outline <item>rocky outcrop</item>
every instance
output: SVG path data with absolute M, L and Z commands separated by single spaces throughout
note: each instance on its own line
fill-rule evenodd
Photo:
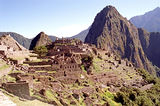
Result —
M 0 36 L 5 35 L 11 34 L 9 35 L 14 38 L 19 44 L 28 49 L 29 49 L 31 41 L 32 40 L 24 37 L 24 36 L 14 32 L 0 32 Z
M 15 51 L 19 51 L 28 50 L 22 46 L 15 40 L 9 35 L 2 35 L 0 38 L 0 45 L 4 45 L 8 47 L 13 49 Z
M 30 50 L 31 50 L 35 49 L 33 48 L 37 46 L 48 45 L 52 43 L 52 40 L 48 37 L 49 36 L 44 33 L 44 32 L 40 32 L 32 41 L 30 46 Z
M 158 45 L 160 45 L 160 33 L 158 32 L 154 32 L 150 33 L 145 30 L 140 28 L 139 30 L 138 28 L 140 40 L 144 51 L 148 58 L 152 63 L 152 64 L 157 66 L 160 67 L 160 61 L 159 63 L 160 57 L 160 50 Z
M 101 12 L 97 14 L 93 23 L 85 40 L 86 43 L 89 43 L 94 44 L 99 48 L 105 49 L 111 51 L 122 58 L 126 58 L 136 64 L 135 65 L 135 66 L 147 69 L 151 74 L 153 70 L 153 69 L 143 51 L 140 40 L 139 41 L 138 29 L 131 23 L 125 18 L 121 16 L 119 12 L 117 11 L 115 7 L 110 6 L 106 6 Z

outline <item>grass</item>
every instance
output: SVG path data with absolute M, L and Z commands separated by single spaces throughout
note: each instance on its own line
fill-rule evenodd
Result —
M 108 102 L 110 106 L 121 106 L 121 104 L 120 103 L 116 103 L 114 100 L 114 94 L 113 94 L 106 89 L 105 88 L 102 92 L 101 91 L 99 95 L 102 97 L 103 101 L 102 100 L 100 104 L 103 104 L 105 100 L 106 101 Z
M 1 78 L 3 83 L 10 82 L 16 82 L 16 79 L 8 75 L 4 76 Z
M 84 67 L 84 65 L 81 65 L 81 68 L 83 72 L 87 72 Z
M 34 67 L 51 67 L 51 65 L 39 65 L 41 66 L 38 65 L 36 66 L 31 66 Z
M 96 72 L 102 71 L 101 70 L 101 69 L 99 65 L 97 63 L 93 62 L 93 67 L 95 71 Z
M 10 73 L 24 73 L 24 71 L 18 70 L 14 70 Z
M 5 64 L 4 65 L 0 67 L 0 71 L 4 71 L 2 70 L 9 68 L 9 65 Z
M 24 66 L 30 66 L 27 64 L 21 64 Z
M 95 62 L 102 62 L 103 60 L 99 58 L 96 57 L 92 60 Z
M 102 71 L 102 67 L 101 69 L 100 64 L 99 62 L 103 62 L 104 61 L 98 58 L 94 58 L 93 61 L 93 67 L 95 71 L 95 72 L 99 72 Z
M 51 100 L 55 101 L 58 105 L 58 106 L 62 106 L 58 99 L 57 99 L 51 90 L 46 90 L 45 94 L 48 99 Z
M 53 74 L 51 73 L 56 73 L 56 71 L 49 71 L 46 73 Z
M 36 73 L 41 73 L 46 72 L 48 71 L 42 70 L 38 70 L 40 71 L 36 71 Z

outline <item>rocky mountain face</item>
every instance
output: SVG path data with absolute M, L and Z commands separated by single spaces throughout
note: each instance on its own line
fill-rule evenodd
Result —
M 160 67 L 160 61 L 159 63 L 160 57 L 160 50 L 158 45 L 160 45 L 160 33 L 158 32 L 154 32 L 150 33 L 145 30 L 140 28 L 139 30 L 138 28 L 140 40 L 145 53 L 150 61 L 154 64 L 152 65 L 155 65 L 159 67 Z
M 43 32 L 40 32 L 32 41 L 30 46 L 30 50 L 31 50 L 35 49 L 33 48 L 37 46 L 48 45 L 53 42 L 52 41 L 50 38 L 48 38 L 50 37 Z
M 22 50 L 20 51 L 24 50 L 28 50 L 22 46 L 15 40 L 9 35 L 4 35 L 0 37 L 0 44 L 3 45 L 13 48 L 14 51 L 17 51 Z
M 0 36 L 5 35 L 11 34 L 9 35 L 14 38 L 19 44 L 28 49 L 29 49 L 31 41 L 31 39 L 26 38 L 19 34 L 12 32 L 0 32 Z
M 130 19 L 130 20 L 135 26 L 139 28 L 143 28 L 150 32 L 160 32 L 160 24 L 159 26 L 160 22 L 160 13 L 159 15 L 160 11 L 160 8 L 158 7 L 156 8 L 155 9 L 144 14 L 145 15 L 136 16 Z
M 153 69 L 144 53 L 143 49 L 140 42 L 139 37 L 138 29 L 131 23 L 125 18 L 121 16 L 119 12 L 117 11 L 115 7 L 110 6 L 106 6 L 101 12 L 97 14 L 93 23 L 85 40 L 86 43 L 89 43 L 94 44 L 99 48 L 105 49 L 111 51 L 122 58 L 126 58 L 136 64 L 135 65 L 135 66 L 147 69 L 151 74 L 153 70 Z

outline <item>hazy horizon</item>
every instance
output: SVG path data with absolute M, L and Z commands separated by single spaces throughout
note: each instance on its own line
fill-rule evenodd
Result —
M 19 0 L 0 0 L 0 18 L 1 16 L 0 23 L 1 21 L 0 28 L 0 32 L 15 32 L 20 34 L 23 35 L 28 38 L 32 38 L 36 36 L 38 33 L 42 31 L 49 35 L 53 35 L 59 37 L 67 37 L 72 36 L 77 34 L 83 30 L 87 29 L 92 23 L 93 22 L 96 15 L 101 10 L 108 5 L 112 5 L 112 6 L 116 7 L 120 14 L 129 19 L 134 16 L 145 14 L 145 13 L 154 9 L 160 6 L 160 0 L 145 0 L 137 1 L 139 0 L 129 1 L 125 0 L 121 1 L 109 0 L 108 1 L 104 0 L 82 0 L 80 1 L 68 0 L 23 0 L 25 1 Z

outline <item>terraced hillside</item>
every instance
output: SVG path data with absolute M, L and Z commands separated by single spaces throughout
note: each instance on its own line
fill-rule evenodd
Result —
M 0 59 L 0 78 L 5 75 L 6 75 L 12 70 L 12 66 L 6 64 L 6 62 L 4 60 Z

